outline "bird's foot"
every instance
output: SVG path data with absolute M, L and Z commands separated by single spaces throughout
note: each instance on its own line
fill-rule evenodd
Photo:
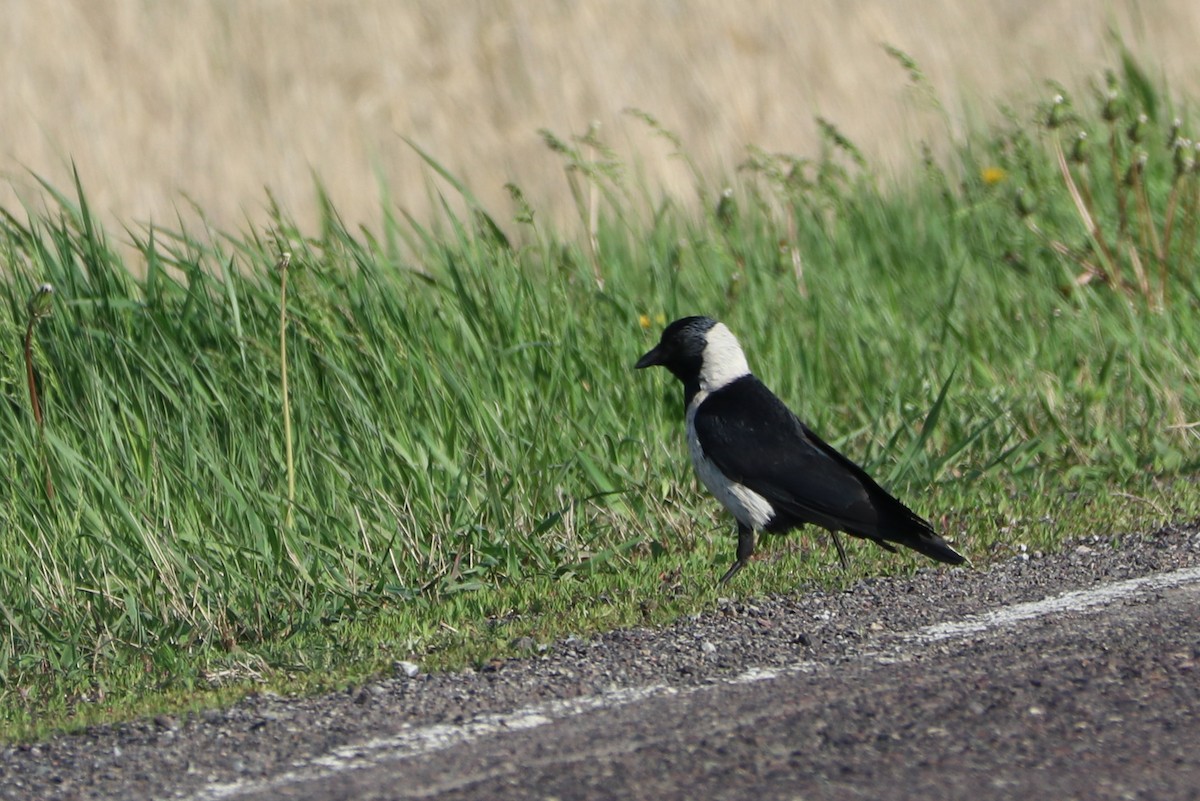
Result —
M 847 572 L 850 568 L 850 564 L 843 544 L 836 531 L 831 530 L 829 532 L 837 550 L 842 569 Z
M 746 560 L 739 559 L 725 572 L 717 583 L 722 586 L 724 585 L 745 566 Z

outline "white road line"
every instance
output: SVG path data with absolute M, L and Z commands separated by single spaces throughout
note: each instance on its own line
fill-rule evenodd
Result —
M 554 721 L 571 718 L 597 709 L 617 708 L 659 696 L 690 692 L 693 688 L 675 688 L 664 685 L 650 685 L 643 687 L 618 689 L 592 696 L 554 701 L 508 712 L 483 714 L 460 724 L 442 724 L 408 728 L 392 735 L 336 748 L 289 771 L 265 780 L 212 784 L 190 797 L 190 801 L 217 801 L 255 792 L 261 792 L 297 783 L 321 779 L 342 772 L 410 758 L 464 744 L 492 734 L 536 728 Z
M 686 696 L 710 686 L 678 687 L 651 685 L 642 687 L 618 689 L 596 695 L 549 702 L 507 712 L 480 715 L 461 724 L 412 727 L 395 734 L 341 747 L 298 766 L 293 770 L 267 779 L 212 784 L 190 797 L 189 801 L 218 801 L 252 793 L 261 793 L 298 783 L 323 779 L 341 773 L 420 756 L 508 731 L 528 730 L 597 710 L 616 708 L 661 696 Z M 1200 568 L 1188 568 L 1065 593 L 1038 601 L 1015 604 L 956 622 L 935 624 L 901 635 L 900 642 L 917 645 L 960 639 L 1004 629 L 1029 620 L 1064 613 L 1094 611 L 1120 601 L 1200 581 Z M 820 663 L 806 661 L 783 667 L 752 667 L 735 677 L 720 680 L 724 685 L 766 682 L 797 673 L 811 673 L 824 667 Z M 876 658 L 884 662 L 890 658 L 880 653 Z
M 982 615 L 970 617 L 961 621 L 931 625 L 904 636 L 905 641 L 915 643 L 928 643 L 961 638 L 999 628 L 1003 628 L 1024 621 L 1059 613 L 1087 611 L 1133 597 L 1200 581 L 1200 568 L 1186 568 L 1163 574 L 1157 574 L 1103 585 L 1090 589 L 1073 591 L 1036 601 L 1007 606 Z

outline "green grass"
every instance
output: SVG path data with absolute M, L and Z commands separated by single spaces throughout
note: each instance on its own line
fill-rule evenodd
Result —
M 830 125 L 828 152 L 811 163 L 754 151 L 730 198 L 697 180 L 710 213 L 694 214 L 630 181 L 595 137 L 547 140 L 572 171 L 584 236 L 548 231 L 514 186 L 512 221 L 486 212 L 431 158 L 450 195 L 442 220 L 426 226 L 388 208 L 377 231 L 348 231 L 330 207 L 317 232 L 301 232 L 281 213 L 270 228 L 242 233 L 153 229 L 111 236 L 94 221 L 83 190 L 45 192 L 51 210 L 4 218 L 0 240 L 3 383 L 0 463 L 0 737 L 32 737 L 51 729 L 230 700 L 261 684 L 301 692 L 358 681 L 405 657 L 431 668 L 460 666 L 512 652 L 514 642 L 667 619 L 712 605 L 734 549 L 731 524 L 695 483 L 685 457 L 680 387 L 666 375 L 631 371 L 667 319 L 698 312 L 720 317 L 740 336 L 754 369 L 813 426 L 933 520 L 978 565 L 1023 545 L 1051 550 L 1069 536 L 1143 529 L 1200 513 L 1195 485 L 1199 287 L 1194 277 L 1197 175 L 1173 172 L 1167 104 L 1155 98 L 1144 138 L 1062 174 L 1050 130 L 1021 119 L 972 139 L 949 171 L 931 164 L 900 184 L 877 177 Z M 756 594 L 917 568 L 917 560 L 851 542 L 854 572 L 843 576 L 823 534 L 778 540 L 723 593 Z M 23 342 L 30 292 L 45 281 L 55 286 L 53 314 L 38 321 L 32 337 L 43 427 L 32 416 Z M 1112 122 L 1097 103 L 1081 102 L 1071 116 L 1100 142 L 1148 104 L 1128 65 L 1124 85 L 1138 89 Z M 1070 194 L 1083 184 L 1112 253 L 1103 278 L 1078 279 L 1101 258 Z M 1172 202 L 1177 207 L 1173 249 L 1156 252 L 1149 228 L 1161 233 Z M 1125 184 L 1122 167 L 1148 152 L 1140 184 Z M 289 251 L 286 315 L 276 264 Z M 280 347 L 281 322 L 287 347 L 287 412 Z

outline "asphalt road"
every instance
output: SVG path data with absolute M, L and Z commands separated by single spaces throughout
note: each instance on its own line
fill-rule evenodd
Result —
M 1095 539 L 1048 558 L 1019 553 L 983 571 L 928 569 L 906 578 L 862 582 L 847 592 L 719 602 L 714 610 L 661 631 L 635 630 L 555 644 L 542 655 L 459 674 L 394 678 L 323 699 L 254 698 L 232 709 L 194 717 L 107 728 L 0 752 L 0 798 L 380 799 L 393 798 L 653 798 L 923 798 L 1200 798 L 1200 534 L 1187 527 L 1122 538 L 1117 548 Z

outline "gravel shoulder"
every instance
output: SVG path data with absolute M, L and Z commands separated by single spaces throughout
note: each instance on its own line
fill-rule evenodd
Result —
M 263 693 L 223 710 L 213 710 L 178 720 L 169 718 L 105 727 L 0 750 L 0 798 L 84 799 L 126 797 L 193 797 L 211 785 L 253 781 L 285 773 L 340 748 L 432 724 L 463 725 L 482 715 L 651 685 L 688 688 L 736 677 L 750 669 L 810 662 L 821 665 L 829 676 L 854 675 L 856 659 L 874 652 L 895 635 L 940 622 L 958 620 L 1002 606 L 1130 578 L 1200 565 L 1200 530 L 1192 523 L 1150 533 L 1090 539 L 1069 544 L 1063 552 L 1046 556 L 1021 552 L 982 569 L 924 569 L 909 577 L 867 579 L 842 592 L 803 591 L 775 597 L 718 600 L 712 611 L 684 619 L 662 630 L 632 629 L 557 642 L 537 656 L 492 663 L 483 669 L 444 674 L 396 675 L 350 691 L 312 698 L 285 698 Z M 1019 643 L 1014 643 L 1014 661 L 1019 663 Z

